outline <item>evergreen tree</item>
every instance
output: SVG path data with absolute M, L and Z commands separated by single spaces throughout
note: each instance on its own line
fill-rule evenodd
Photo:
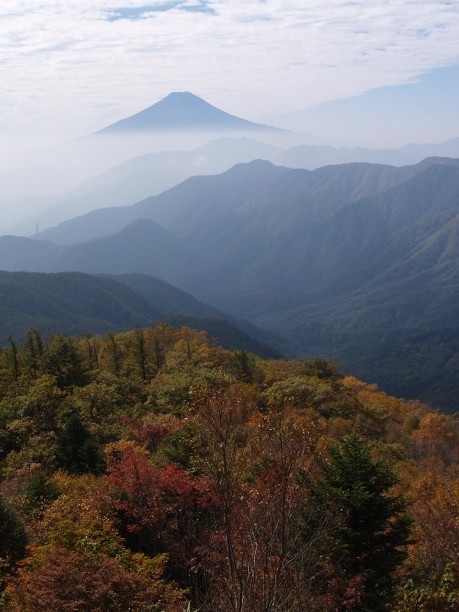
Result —
M 120 376 L 121 368 L 121 358 L 120 351 L 113 333 L 109 333 L 107 337 L 108 339 L 108 345 L 111 359 L 113 367 L 113 371 L 116 376 Z
M 154 366 L 157 372 L 164 364 L 165 360 L 164 351 L 161 345 L 156 336 L 155 337 L 153 343 L 153 358 Z
M 11 335 L 7 336 L 7 340 L 10 345 L 10 353 L 9 355 L 11 364 L 12 372 L 14 379 L 18 378 L 20 374 L 19 357 L 18 358 L 19 353 L 17 344 Z
M 101 471 L 102 463 L 96 443 L 94 439 L 90 434 L 81 420 L 78 414 L 73 414 L 68 419 L 59 438 L 59 442 L 57 452 L 57 460 L 60 467 L 73 474 L 79 474 L 88 472 L 97 473 Z
M 42 470 L 37 470 L 28 482 L 26 488 L 26 495 L 29 506 L 33 508 L 40 507 L 45 502 L 51 501 L 57 498 L 59 494 L 58 488 L 54 482 L 49 480 L 46 475 Z
M 83 386 L 87 381 L 87 372 L 82 359 L 78 352 L 76 345 L 70 338 L 58 337 L 54 342 L 50 348 L 46 363 L 46 368 L 47 372 L 56 376 L 58 387 L 64 389 L 74 386 Z
M 140 373 L 142 380 L 146 381 L 147 375 L 147 355 L 146 351 L 144 330 L 135 330 L 134 335 L 134 353 L 136 364 Z
M 304 373 L 309 376 L 314 376 L 323 380 L 337 380 L 344 377 L 339 371 L 338 364 L 327 358 L 321 358 L 315 357 L 307 360 L 304 364 Z
M 88 364 L 91 371 L 95 369 L 98 370 L 99 366 L 98 353 L 97 346 L 94 340 L 91 336 L 87 334 L 84 337 L 87 350 L 87 357 L 86 359 Z
M 27 540 L 26 533 L 22 524 L 13 511 L 5 502 L 0 495 L 0 577 L 1 579 L 2 568 L 7 568 L 10 563 L 18 560 L 25 556 Z
M 26 362 L 29 370 L 35 378 L 40 374 L 43 373 L 44 357 L 44 350 L 43 341 L 38 330 L 30 327 L 26 334 L 25 341 L 23 345 L 26 357 Z
M 244 350 L 239 351 L 234 351 L 229 366 L 230 370 L 234 373 L 238 380 L 249 384 L 254 382 L 255 362 L 254 357 Z
M 406 512 L 407 502 L 400 496 L 390 494 L 390 490 L 398 481 L 391 468 L 385 462 L 372 459 L 370 445 L 357 435 L 351 435 L 344 438 L 339 446 L 331 450 L 329 464 L 324 467 L 324 478 L 315 487 L 315 498 L 327 508 L 334 507 L 342 515 L 333 533 L 335 557 L 341 569 L 348 578 L 362 577 L 364 586 L 364 610 L 373 611 L 385 609 L 394 586 L 393 573 L 406 556 L 406 546 L 409 542 L 411 519 Z

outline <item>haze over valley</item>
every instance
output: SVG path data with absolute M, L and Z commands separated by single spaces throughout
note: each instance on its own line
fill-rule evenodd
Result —
M 252 122 L 228 114 L 189 92 L 175 92 L 148 108 L 81 139 L 48 150 L 56 163 L 69 163 L 68 155 L 88 159 L 84 172 L 96 174 L 66 192 L 34 200 L 44 209 L 11 224 L 0 240 L 0 270 L 43 274 L 29 277 L 23 274 L 20 284 L 34 282 L 34 294 L 47 273 L 72 272 L 137 279 L 134 300 L 145 299 L 143 284 L 166 282 L 200 299 L 205 311 L 191 311 L 185 305 L 160 307 L 157 291 L 148 295 L 148 304 L 129 306 L 131 314 L 106 320 L 105 307 L 99 300 L 100 315 L 85 316 L 83 292 L 72 289 L 78 315 L 44 315 L 43 307 L 29 308 L 22 321 L 15 314 L 10 331 L 25 334 L 28 322 L 45 330 L 85 333 L 130 328 L 169 317 L 178 323 L 197 316 L 192 326 L 206 328 L 204 319 L 226 321 L 218 325 L 235 325 L 243 345 L 265 354 L 260 342 L 285 355 L 304 359 L 318 354 L 336 359 L 345 372 L 352 372 L 397 394 L 426 401 L 449 411 L 458 409 L 455 389 L 458 382 L 457 343 L 459 339 L 458 283 L 459 137 L 434 145 L 411 145 L 395 149 L 334 146 L 304 134 Z M 8 307 L 21 310 L 19 298 L 7 299 L 18 281 L 14 275 L 3 278 L 4 321 L 13 316 Z M 425 363 L 427 350 L 432 351 L 427 373 Z M 241 335 L 254 336 L 252 344 Z
M 88 181 L 34 219 L 37 227 L 50 226 L 30 236 L 5 235 L 0 240 L 0 269 L 12 272 L 77 272 L 118 275 L 146 274 L 177 286 L 220 312 L 266 330 L 266 338 L 284 355 L 305 358 L 320 354 L 337 359 L 343 369 L 383 385 L 391 392 L 437 404 L 448 410 L 456 410 L 457 363 L 455 338 L 459 338 L 457 266 L 458 247 L 459 159 L 439 155 L 423 158 L 428 149 L 414 146 L 400 151 L 352 149 L 301 145 L 285 148 L 285 138 L 296 139 L 295 134 L 279 131 L 284 147 L 268 143 L 278 131 L 232 118 L 190 93 L 175 93 L 142 113 L 103 130 L 112 136 L 126 130 L 157 134 L 163 128 L 169 134 L 175 118 L 186 134 L 210 125 L 219 135 L 197 149 L 146 154 L 123 163 Z M 397 164 L 357 162 L 321 166 L 321 156 L 370 157 Z M 428 375 L 424 372 L 426 343 L 433 343 L 433 359 L 444 365 Z M 455 139 L 441 146 L 431 146 L 432 153 L 454 152 Z M 139 325 L 140 318 L 133 317 L 128 326 Z M 185 308 L 172 314 L 190 316 Z M 393 351 L 403 354 L 403 365 Z M 439 341 L 445 333 L 449 342 Z M 150 320 L 159 319 L 153 311 Z
M 29 235 L 86 212 L 99 208 L 132 204 L 151 195 L 155 195 L 194 175 L 214 174 L 228 169 L 234 164 L 259 159 L 268 160 L 278 165 L 312 170 L 327 165 L 362 162 L 400 166 L 418 163 L 427 157 L 459 157 L 459 136 L 443 142 L 428 144 L 410 144 L 397 148 L 384 148 L 345 145 L 315 136 L 247 121 L 220 110 L 190 92 L 174 92 L 147 109 L 82 138 L 58 145 L 40 147 L 14 154 L 5 160 L 0 228 L 1 233 Z

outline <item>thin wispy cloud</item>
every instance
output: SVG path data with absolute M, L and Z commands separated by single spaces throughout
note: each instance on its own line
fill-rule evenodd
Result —
M 351 96 L 376 87 L 404 83 L 437 67 L 459 64 L 459 4 L 435 0 L 362 1 L 276 0 L 165 0 L 136 2 L 127 0 L 68 0 L 58 3 L 53 0 L 4 0 L 0 6 L 0 70 L 3 86 L 0 92 L 0 111 L 3 123 L 11 131 L 22 132 L 48 130 L 77 135 L 94 130 L 152 104 L 173 90 L 190 90 L 230 112 L 252 119 L 308 107 L 324 101 Z

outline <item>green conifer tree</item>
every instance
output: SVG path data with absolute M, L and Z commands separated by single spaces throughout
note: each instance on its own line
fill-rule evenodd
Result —
M 47 372 L 56 376 L 57 385 L 63 390 L 72 386 L 82 386 L 87 383 L 87 372 L 82 359 L 77 349 L 75 342 L 71 338 L 58 337 L 51 346 L 46 361 L 46 368 Z
M 14 512 L 6 503 L 0 495 L 0 592 L 3 588 L 3 582 L 4 576 L 8 574 L 13 564 L 25 556 L 26 552 L 27 537 L 23 525 Z M 3 605 L 0 598 L 0 608 Z
M 397 478 L 393 471 L 385 462 L 373 459 L 371 455 L 371 446 L 357 435 L 351 435 L 344 438 L 339 446 L 332 449 L 330 455 L 330 462 L 324 467 L 324 478 L 316 485 L 314 493 L 319 501 L 329 508 L 334 507 L 341 516 L 333 533 L 335 556 L 344 575 L 350 578 L 361 576 L 364 584 L 364 606 L 360 609 L 374 612 L 385 608 L 394 588 L 394 572 L 406 556 L 406 545 L 410 542 L 409 538 L 411 519 L 407 513 L 407 501 L 400 496 L 391 494 L 390 490 L 397 482 Z
M 68 419 L 59 437 L 59 442 L 57 450 L 57 460 L 60 467 L 73 474 L 79 474 L 88 472 L 97 473 L 101 471 L 102 467 L 102 463 L 96 443 L 81 420 L 78 414 L 72 414 Z

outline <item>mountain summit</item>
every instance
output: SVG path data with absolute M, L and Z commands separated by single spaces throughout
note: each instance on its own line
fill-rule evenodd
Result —
M 189 92 L 173 92 L 152 106 L 133 115 L 108 126 L 99 132 L 99 134 L 114 134 L 132 132 L 192 130 L 257 131 L 263 130 L 282 131 L 272 127 L 251 122 L 227 113 L 210 104 L 201 98 Z

